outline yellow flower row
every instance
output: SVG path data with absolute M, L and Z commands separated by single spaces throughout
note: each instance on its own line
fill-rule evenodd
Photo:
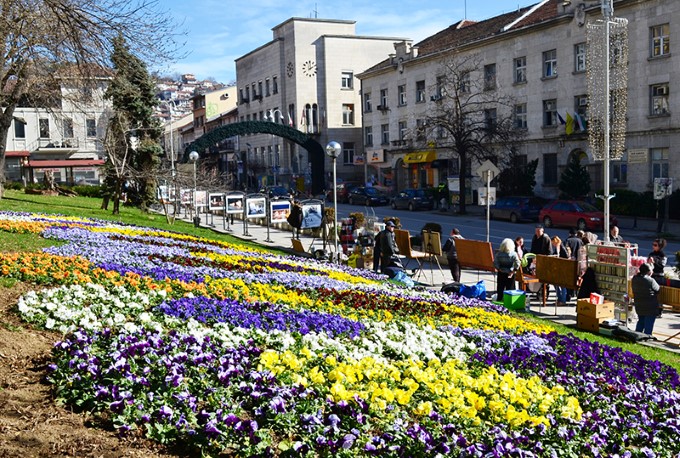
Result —
M 342 401 L 351 402 L 356 398 L 366 401 L 373 411 L 384 411 L 388 405 L 398 404 L 418 416 L 428 415 L 434 410 L 443 415 L 468 421 L 475 425 L 505 423 L 514 428 L 542 424 L 549 428 L 548 415 L 578 421 L 583 413 L 577 399 L 568 395 L 562 386 L 547 387 L 536 376 L 526 379 L 509 372 L 501 374 L 493 367 L 486 368 L 479 375 L 475 375 L 455 360 L 440 361 L 435 359 L 427 363 L 415 360 L 401 361 L 385 364 L 369 357 L 359 360 L 337 361 L 332 355 L 322 359 L 304 347 L 297 355 L 290 350 L 283 352 L 267 350 L 260 357 L 259 370 L 268 369 L 283 382 L 312 386 L 322 394 L 336 402 Z
M 41 222 L 23 221 L 18 221 L 0 220 L 0 230 L 13 233 L 17 233 L 24 234 L 29 233 L 38 234 L 44 231 L 48 227 L 48 223 Z

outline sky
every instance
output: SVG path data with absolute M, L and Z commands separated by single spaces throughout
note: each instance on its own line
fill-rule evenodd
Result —
M 478 21 L 534 4 L 541 0 L 451 0 L 447 1 L 407 0 L 375 0 L 365 1 L 338 0 L 314 1 L 300 0 L 290 3 L 279 0 L 162 0 L 162 8 L 167 8 L 177 25 L 176 30 L 187 34 L 180 39 L 187 42 L 182 51 L 187 56 L 176 62 L 156 69 L 162 75 L 193 73 L 199 80 L 213 78 L 218 82 L 227 84 L 236 80 L 234 60 L 272 40 L 272 28 L 293 17 L 350 20 L 356 21 L 356 35 L 400 37 L 412 39 L 415 43 L 465 18 Z

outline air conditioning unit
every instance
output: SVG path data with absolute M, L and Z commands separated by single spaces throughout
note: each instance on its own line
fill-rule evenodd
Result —
M 656 95 L 660 96 L 664 96 L 668 95 L 668 87 L 666 86 L 660 86 L 655 89 Z
M 588 99 L 585 97 L 580 97 L 578 100 L 578 106 L 583 107 L 587 106 Z
M 382 111 L 387 111 L 389 108 L 385 105 L 378 105 L 376 108 L 377 110 Z
M 442 96 L 438 94 L 437 94 L 430 96 L 431 101 L 440 101 L 442 100 Z

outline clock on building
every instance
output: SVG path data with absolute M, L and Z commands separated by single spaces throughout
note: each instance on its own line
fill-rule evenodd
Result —
M 302 68 L 304 75 L 311 77 L 316 75 L 317 70 L 316 63 L 310 60 L 308 60 L 303 64 Z
M 292 77 L 294 74 L 294 65 L 292 62 L 288 62 L 287 67 L 287 73 L 288 77 Z

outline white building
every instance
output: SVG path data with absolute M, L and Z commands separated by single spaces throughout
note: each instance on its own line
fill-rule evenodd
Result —
M 520 147 L 520 163 L 538 158 L 536 195 L 557 196 L 560 176 L 572 154 L 579 157 L 591 176 L 592 190 L 597 192 L 603 188 L 603 161 L 596 159 L 588 143 L 588 120 L 589 102 L 586 70 L 593 53 L 586 53 L 586 24 L 602 18 L 599 2 L 546 0 L 532 6 L 479 22 L 462 21 L 414 45 L 407 40 L 395 47 L 396 52 L 360 75 L 363 93 L 364 149 L 385 184 L 400 188 L 415 184 L 435 185 L 444 177 L 457 175 L 458 165 L 455 151 L 441 146 L 444 142 L 437 138 L 428 138 L 429 146 L 426 151 L 419 150 L 408 135 L 428 110 L 438 102 L 437 77 L 441 75 L 443 61 L 455 53 L 462 56 L 476 55 L 481 61 L 480 69 L 469 77 L 493 82 L 487 90 L 514 97 L 516 104 L 512 108 L 516 128 L 525 130 L 526 136 Z M 674 189 L 680 184 L 680 118 L 672 109 L 680 99 L 680 67 L 671 53 L 675 37 L 680 37 L 680 2 L 673 0 L 622 0 L 614 2 L 614 17 L 628 19 L 629 69 L 627 91 L 627 130 L 623 158 L 611 161 L 610 173 L 612 190 L 627 189 L 639 192 L 651 190 L 656 177 L 675 177 Z M 473 173 L 477 165 L 469 164 Z
M 355 76 L 380 60 L 393 48 L 393 42 L 404 38 L 356 36 L 354 21 L 292 18 L 272 28 L 274 39 L 236 60 L 237 86 L 239 90 L 239 121 L 270 120 L 287 124 L 313 136 L 323 147 L 331 140 L 339 142 L 344 150 L 338 161 L 338 176 L 345 178 L 363 177 L 363 161 L 356 153 L 361 150 L 362 133 L 359 86 Z M 309 161 L 306 152 L 295 144 L 267 134 L 253 134 L 239 140 L 241 155 L 247 155 L 248 173 L 251 177 L 250 187 L 275 182 L 303 190 L 310 179 Z M 326 171 L 331 170 L 330 161 L 327 157 Z

